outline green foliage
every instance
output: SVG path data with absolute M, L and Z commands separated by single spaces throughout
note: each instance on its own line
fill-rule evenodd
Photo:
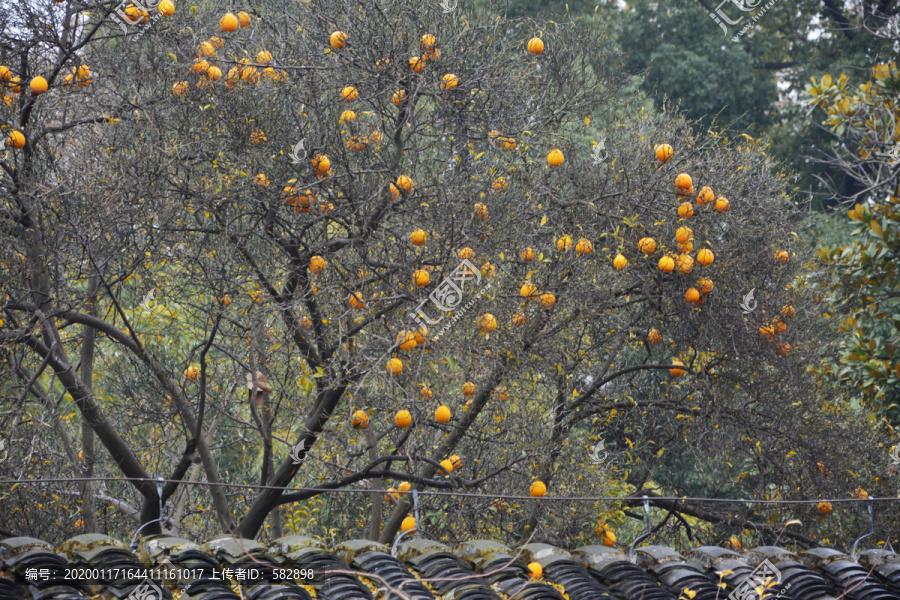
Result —
M 900 158 L 900 137 L 896 128 L 895 113 L 900 93 L 900 80 L 896 64 L 876 64 L 870 80 L 854 88 L 843 74 L 835 81 L 829 74 L 807 86 L 807 101 L 825 112 L 824 126 L 840 136 L 842 143 L 830 162 L 833 167 L 860 182 L 865 192 L 847 197 L 835 192 L 837 198 L 856 202 L 847 214 L 857 225 L 850 235 L 854 240 L 819 252 L 820 258 L 825 267 L 837 275 L 827 288 L 831 300 L 844 311 L 841 329 L 845 336 L 839 351 L 839 360 L 831 372 L 841 383 L 860 389 L 864 397 L 878 407 L 881 414 L 895 426 L 900 423 L 900 275 L 897 271 L 900 264 L 900 171 L 896 168 Z
M 742 45 L 723 40 L 722 34 L 701 5 L 692 0 L 682 0 L 663 4 L 641 0 L 631 5 L 624 17 L 620 38 L 621 47 L 626 53 L 626 65 L 636 71 L 647 71 L 642 89 L 654 98 L 658 106 L 673 104 L 679 106 L 691 118 L 700 120 L 704 127 L 733 124 L 738 129 L 748 128 L 755 135 L 770 121 L 766 112 L 777 96 L 775 81 L 767 71 L 758 69 L 753 55 Z

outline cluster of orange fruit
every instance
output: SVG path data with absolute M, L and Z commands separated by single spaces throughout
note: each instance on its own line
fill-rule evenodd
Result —
M 601 538 L 603 545 L 609 547 L 615 546 L 616 538 L 615 533 L 608 524 L 601 522 L 595 527 L 593 532 L 595 536 Z
M 679 253 L 668 252 L 658 260 L 657 267 L 662 273 L 670 273 L 675 270 L 684 275 L 692 273 L 695 266 L 708 267 L 715 261 L 715 255 L 710 248 L 702 248 L 695 257 L 691 254 L 694 248 L 694 235 L 692 229 L 685 225 L 680 225 L 676 232 L 675 239 Z M 695 192 L 692 178 L 687 173 L 680 173 L 675 180 L 675 187 L 681 201 L 677 211 L 679 218 L 684 221 L 694 216 L 694 206 L 687 197 Z M 726 213 L 730 208 L 730 202 L 723 196 L 716 197 L 710 186 L 704 186 L 699 192 L 696 199 L 699 207 L 710 206 L 718 213 Z M 705 302 L 714 287 L 713 281 L 707 277 L 703 277 L 695 285 L 688 288 L 685 293 L 685 299 L 688 303 L 699 305 Z M 645 237 L 638 240 L 637 249 L 639 253 L 648 256 L 654 254 L 658 248 L 656 240 L 651 237 Z M 656 159 L 663 164 L 674 155 L 674 150 L 670 144 L 660 144 L 655 149 Z M 624 271 L 628 264 L 628 259 L 621 251 L 613 258 L 613 267 L 619 271 Z M 660 342 L 653 340 L 659 337 L 659 332 L 655 330 L 651 332 L 650 343 L 655 344 Z
M 287 82 L 288 78 L 286 71 L 272 67 L 273 57 L 271 52 L 263 50 L 257 53 L 254 61 L 246 57 L 239 60 L 236 65 L 231 67 L 225 77 L 225 86 L 230 90 L 242 84 L 256 85 L 262 78 L 279 85 Z M 201 76 L 196 85 L 202 89 L 208 88 L 223 77 L 223 70 L 213 62 L 217 55 L 217 50 L 224 47 L 225 40 L 216 35 L 198 45 L 197 56 L 190 69 L 192 73 Z M 252 19 L 249 13 L 242 11 L 236 15 L 227 12 L 220 20 L 220 29 L 226 33 L 232 33 L 251 24 Z M 186 97 L 189 90 L 188 81 L 179 81 L 172 86 L 173 95 L 177 97 Z
M 758 330 L 761 337 L 770 343 L 776 343 L 776 337 L 781 334 L 787 331 L 787 324 L 785 319 L 794 319 L 796 312 L 792 305 L 784 305 L 781 311 L 781 315 L 776 317 L 771 320 L 770 324 L 762 326 Z M 780 341 L 776 344 L 775 351 L 778 356 L 786 356 L 792 349 L 790 344 L 784 341 Z
M 437 38 L 431 34 L 424 34 L 420 39 L 421 54 L 409 58 L 408 63 L 409 69 L 416 74 L 422 74 L 428 62 L 438 62 L 442 56 L 437 46 Z M 347 33 L 337 30 L 332 33 L 329 38 L 329 44 L 333 50 L 343 50 L 350 41 Z M 440 88 L 444 90 L 452 90 L 458 86 L 460 82 L 459 77 L 452 73 L 446 73 L 441 77 Z M 407 97 L 406 90 L 397 90 L 392 97 L 392 102 L 398 106 L 405 104 Z M 376 66 L 380 69 L 386 69 L 391 63 L 390 59 L 384 58 L 376 60 Z M 357 90 L 351 86 L 354 101 L 358 94 Z
M 2 89 L 2 100 L 4 105 L 11 107 L 16 103 L 16 95 L 22 93 L 22 83 L 20 77 L 14 76 L 10 68 L 4 65 L 0 65 L 0 84 L 9 89 L 11 95 L 6 94 L 6 89 Z M 84 87 L 90 84 L 91 80 L 90 70 L 86 64 L 73 68 L 71 73 L 64 78 L 66 88 L 74 82 L 79 86 Z M 38 75 L 32 78 L 29 84 L 29 88 L 33 95 L 38 96 L 48 91 L 49 87 L 48 81 L 42 76 Z M 23 132 L 14 129 L 7 137 L 7 145 L 15 149 L 20 149 L 25 146 L 26 138 Z
M 124 12 L 124 18 L 133 24 L 146 25 L 150 24 L 150 16 L 148 11 L 133 4 L 126 5 Z M 175 6 L 172 0 L 161 0 L 157 6 L 157 10 L 161 16 L 171 17 L 175 11 Z M 55 0 L 58 2 L 64 1 L 62 0 Z

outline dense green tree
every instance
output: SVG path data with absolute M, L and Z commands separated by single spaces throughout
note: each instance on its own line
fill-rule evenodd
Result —
M 860 390 L 864 398 L 873 403 L 895 428 L 900 424 L 900 275 L 897 270 L 900 263 L 900 168 L 900 130 L 897 125 L 897 106 L 900 99 L 900 77 L 895 62 L 874 65 L 870 76 L 864 83 L 854 85 L 855 79 L 842 74 L 837 78 L 826 75 L 808 85 L 806 99 L 817 108 L 814 114 L 840 140 L 828 162 L 834 170 L 847 175 L 860 183 L 860 190 L 853 193 L 838 187 L 832 187 L 835 199 L 851 206 L 847 214 L 857 225 L 848 241 L 820 251 L 824 290 L 842 312 L 841 330 L 845 333 L 839 352 L 839 361 L 831 371 L 840 382 Z

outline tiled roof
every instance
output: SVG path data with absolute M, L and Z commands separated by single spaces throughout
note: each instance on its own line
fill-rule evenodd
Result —
M 645 546 L 635 549 L 632 562 L 623 550 L 591 545 L 570 551 L 545 544 L 529 544 L 515 561 L 516 550 L 492 541 L 476 540 L 453 547 L 425 539 L 411 539 L 397 545 L 395 557 L 388 546 L 365 540 L 351 540 L 329 549 L 319 540 L 297 535 L 282 537 L 266 547 L 252 540 L 220 537 L 200 546 L 184 539 L 162 536 L 145 539 L 134 552 L 116 538 L 94 534 L 77 536 L 55 548 L 42 540 L 22 537 L 0 540 L 0 600 L 79 600 L 88 597 L 111 600 L 235 600 L 368 600 L 405 597 L 414 600 L 677 600 L 687 587 L 694 593 L 693 600 L 725 600 L 764 560 L 779 572 L 779 583 L 768 592 L 783 600 L 819 600 L 843 597 L 853 600 L 900 600 L 900 554 L 874 549 L 862 552 L 856 560 L 839 551 L 820 547 L 796 554 L 779 547 L 757 547 L 742 553 L 714 546 L 697 547 L 684 555 L 664 546 Z M 541 580 L 529 579 L 528 563 L 537 562 L 544 568 Z M 159 570 L 148 573 L 146 569 L 162 569 L 176 576 L 173 580 Z M 38 580 L 28 580 L 27 573 L 38 573 Z M 232 578 L 223 577 L 228 568 Z

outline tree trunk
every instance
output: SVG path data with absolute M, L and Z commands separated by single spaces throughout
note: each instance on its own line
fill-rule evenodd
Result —
M 343 381 L 334 384 L 335 387 L 321 389 L 317 396 L 315 408 L 306 422 L 304 432 L 296 442 L 295 446 L 303 440 L 305 451 L 308 453 L 347 389 L 347 383 Z M 261 491 L 252 505 L 236 529 L 236 535 L 249 539 L 255 538 L 269 513 L 277 506 L 283 491 L 267 489 Z M 270 485 L 277 487 L 287 487 L 298 471 L 300 466 L 293 463 L 289 457 L 282 462 L 281 466 L 272 479 Z
M 381 529 L 383 498 L 380 493 L 373 493 L 371 496 L 371 515 L 369 527 L 368 539 L 378 541 Z M 371 428 L 367 427 L 365 431 L 367 442 L 370 448 L 369 453 L 370 460 L 373 461 L 378 458 L 374 434 Z M 370 487 L 373 489 L 383 489 L 384 481 L 381 477 L 376 479 L 372 479 Z M 390 469 L 389 463 L 384 469 Z
M 97 330 L 86 324 L 83 328 L 83 337 L 81 353 L 81 379 L 86 388 L 92 393 L 94 353 Z M 85 533 L 98 533 L 98 529 L 92 481 L 84 481 L 79 484 L 82 499 L 81 516 Z M 93 468 L 95 460 L 94 431 L 86 421 L 82 418 L 81 427 L 82 448 L 81 477 L 92 478 L 94 472 Z M 87 296 L 87 313 L 96 317 L 97 309 L 99 281 L 96 275 L 89 278 Z

